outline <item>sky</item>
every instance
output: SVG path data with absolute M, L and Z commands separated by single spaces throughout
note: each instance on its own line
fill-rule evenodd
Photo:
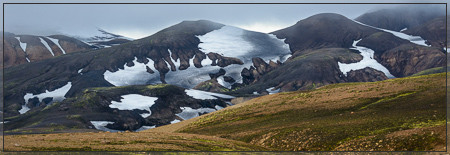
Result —
M 242 4 L 4 4 L 4 19 L 5 31 L 17 34 L 47 35 L 58 34 L 62 34 L 77 35 L 82 37 L 86 37 L 94 34 L 98 27 L 113 33 L 136 39 L 151 35 L 165 28 L 185 20 L 198 20 L 202 19 L 209 20 L 223 24 L 235 26 L 249 30 L 268 33 L 277 30 L 293 25 L 300 20 L 319 13 L 338 13 L 352 19 L 367 12 L 374 11 L 383 8 L 397 7 L 407 5 L 405 4 L 291 4 L 250 4 L 246 5 Z M 131 2 L 129 1 L 102 1 L 87 1 L 90 2 Z M 57 2 L 55 1 L 27 1 L 30 2 Z M 326 2 L 353 2 L 351 1 L 323 1 Z M 84 2 L 67 0 L 58 2 Z M 401 2 L 424 2 L 415 0 L 413 1 L 398 1 Z M 285 1 L 288 2 L 313 2 L 311 1 Z M 159 2 L 157 1 L 136 1 L 139 2 Z M 273 1 L 258 1 L 261 2 L 275 2 Z M 434 0 L 438 3 L 444 1 Z M 206 2 L 204 1 L 191 1 L 194 2 Z M 177 2 L 187 2 L 185 1 L 174 1 Z M 234 2 L 232 1 L 222 1 L 225 2 Z M 379 0 L 375 2 L 384 2 Z M 428 0 L 427 3 L 432 2 Z

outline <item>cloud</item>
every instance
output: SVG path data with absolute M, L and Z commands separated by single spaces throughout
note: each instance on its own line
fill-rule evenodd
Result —
M 56 33 L 60 33 L 84 35 L 88 35 L 98 27 L 109 31 L 133 38 L 138 38 L 150 35 L 169 26 L 176 24 L 184 20 L 197 20 L 204 19 L 226 24 L 241 27 L 250 30 L 264 32 L 269 32 L 295 24 L 298 21 L 318 13 L 328 12 L 341 14 L 350 18 L 354 18 L 366 12 L 375 8 L 382 8 L 394 5 L 368 4 L 353 5 L 347 4 L 296 4 L 292 5 L 282 4 L 273 5 L 255 4 L 246 5 L 232 4 L 148 4 L 141 5 L 129 4 L 76 4 L 64 4 L 52 5 L 42 4 L 38 5 L 34 4 L 21 4 L 17 5 L 5 5 L 5 31 L 22 34 L 50 35 Z

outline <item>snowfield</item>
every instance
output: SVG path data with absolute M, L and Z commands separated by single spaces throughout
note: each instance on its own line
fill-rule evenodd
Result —
M 403 33 L 401 32 L 407 29 L 406 28 L 402 30 L 399 32 L 389 30 L 376 27 L 364 24 L 364 23 L 359 22 L 355 20 L 352 20 L 355 22 L 361 25 L 367 26 L 373 28 L 387 32 L 392 34 L 398 37 L 409 41 L 415 44 L 425 46 L 432 46 L 425 43 L 427 41 L 425 40 L 419 36 L 414 36 Z
M 283 62 L 288 59 L 291 55 L 288 44 L 284 43 L 284 39 L 278 39 L 274 35 L 244 30 L 236 27 L 229 26 L 225 26 L 220 29 L 212 31 L 202 36 L 197 36 L 200 40 L 199 48 L 206 54 L 212 52 L 220 54 L 226 57 L 232 57 L 237 58 L 243 61 L 244 65 L 233 64 L 222 68 L 226 70 L 226 76 L 230 76 L 238 83 L 242 83 L 241 71 L 245 68 L 249 68 L 253 65 L 251 59 L 254 57 L 259 57 L 263 59 L 268 63 L 270 59 L 275 62 L 279 60 Z M 194 65 L 193 60 L 195 56 L 189 59 L 190 66 L 184 70 L 179 70 L 180 63 L 180 59 L 173 59 L 173 54 L 169 48 L 167 52 L 170 56 L 169 60 L 163 59 L 170 69 L 169 61 L 174 63 L 176 70 L 167 72 L 164 79 L 167 83 L 187 88 L 192 88 L 200 83 L 210 79 L 209 73 L 213 73 L 218 72 L 221 67 L 217 66 L 212 66 L 212 61 L 208 58 L 201 60 L 202 67 L 197 69 Z M 138 63 L 135 58 L 134 66 L 129 67 L 124 64 L 124 70 L 120 69 L 116 72 L 106 71 L 104 75 L 105 80 L 116 86 L 151 84 L 161 83 L 159 73 L 154 67 L 154 62 L 150 60 L 149 64 L 146 64 L 156 73 L 152 74 L 146 72 L 145 64 Z M 222 76 L 219 83 L 227 88 L 231 88 L 232 83 L 228 83 L 222 80 Z
M 65 97 L 64 97 L 68 91 L 69 91 L 72 86 L 71 82 L 68 82 L 67 84 L 60 88 L 50 91 L 46 90 L 46 92 L 44 93 L 33 95 L 35 94 L 30 93 L 26 93 L 26 94 L 24 97 L 25 103 L 19 111 L 20 114 L 26 113 L 30 109 L 25 105 L 28 104 L 29 99 L 36 97 L 39 99 L 39 102 L 42 102 L 43 99 L 48 97 L 52 97 L 53 98 L 52 102 L 56 101 L 60 101 L 59 102 L 65 99 Z
M 41 38 L 43 37 L 39 37 L 39 38 L 41 42 L 47 49 L 52 55 L 53 56 L 55 56 L 54 52 L 52 50 L 48 44 L 44 39 Z
M 278 93 L 280 92 L 280 88 L 276 89 L 274 88 L 276 87 L 272 87 L 265 90 L 268 91 L 269 94 L 273 94 Z M 254 93 L 255 95 L 255 92 Z
M 140 129 L 134 130 L 137 132 L 150 129 L 157 127 L 155 126 L 143 126 L 139 128 Z
M 94 127 L 98 130 L 104 131 L 115 132 L 123 132 L 120 130 L 116 130 L 107 128 L 105 127 L 109 124 L 114 124 L 114 122 L 106 121 L 90 121 L 93 126 L 94 124 Z
M 148 113 L 144 113 L 140 115 L 144 118 L 145 118 L 151 115 L 151 112 L 150 107 L 154 105 L 156 100 L 158 99 L 157 97 L 153 97 L 145 96 L 137 94 L 126 94 L 128 95 L 123 95 L 120 97 L 124 98 L 119 101 L 121 102 L 114 101 L 113 100 L 109 106 L 111 108 L 116 108 L 120 110 L 131 110 L 138 109 L 148 111 Z
M 114 124 L 114 122 L 108 121 L 90 121 L 93 126 L 94 124 L 94 128 L 98 129 L 97 130 L 113 132 L 125 132 L 122 130 L 118 130 L 110 129 L 106 127 L 109 124 Z M 155 128 L 157 126 L 144 126 L 140 127 L 141 128 L 135 130 L 135 132 L 137 132 L 149 129 Z
M 186 89 L 185 91 L 187 95 L 188 95 L 196 99 L 204 100 L 211 99 L 217 99 L 217 97 L 219 98 L 228 99 L 232 99 L 236 97 L 228 95 L 222 94 L 209 92 L 197 90 L 191 89 Z
M 135 57 L 134 61 L 133 59 L 134 66 L 128 67 L 125 62 L 124 67 L 124 69 L 119 69 L 119 70 L 115 72 L 111 72 L 107 69 L 104 74 L 104 79 L 110 83 L 116 86 L 137 85 L 141 85 L 148 84 L 148 81 L 154 79 L 152 80 L 156 82 L 151 84 L 153 84 L 158 83 L 159 79 L 159 72 L 155 69 L 154 65 L 154 61 L 150 59 L 147 59 L 150 61 L 146 64 L 137 62 L 137 58 Z M 151 74 L 147 72 L 146 67 L 147 66 L 155 72 L 155 73 Z
M 27 43 L 25 43 L 21 42 L 20 37 L 15 37 L 19 42 L 20 46 L 25 53 L 26 51 Z
M 382 72 L 389 78 L 396 78 L 389 71 L 389 70 L 379 63 L 373 58 L 374 54 L 374 51 L 368 48 L 355 45 L 362 39 L 355 41 L 353 43 L 353 47 L 355 48 L 351 48 L 349 49 L 354 49 L 360 51 L 360 53 L 363 57 L 364 58 L 360 61 L 355 63 L 347 64 L 346 64 L 339 62 L 338 63 L 339 68 L 342 73 L 346 76 L 348 75 L 346 74 L 352 70 L 357 70 L 362 69 L 368 67 L 378 70 Z
M 174 115 L 176 115 L 184 120 L 186 120 L 200 116 L 199 115 L 199 113 L 208 113 L 216 111 L 216 109 L 209 108 L 205 108 L 193 109 L 190 107 L 181 107 L 179 108 L 183 111 L 180 113 Z
M 170 122 L 170 124 L 174 124 L 182 121 L 179 120 L 177 119 L 174 120 Z

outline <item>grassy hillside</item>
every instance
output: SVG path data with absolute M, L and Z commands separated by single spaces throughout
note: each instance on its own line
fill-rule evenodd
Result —
M 311 91 L 301 91 L 282 93 L 261 97 L 202 117 L 180 129 L 178 132 L 209 135 L 242 141 L 278 150 L 305 151 L 356 150 L 366 151 L 377 150 L 394 150 L 398 151 L 415 150 L 445 150 L 445 123 L 446 119 L 445 102 L 445 73 L 422 76 L 395 79 L 378 82 L 364 83 L 346 83 L 330 85 Z
M 257 151 L 271 150 L 288 151 L 408 151 L 428 150 L 445 151 L 446 117 L 445 100 L 446 91 L 445 82 L 445 73 L 394 79 L 377 82 L 357 83 L 345 83 L 329 85 L 309 91 L 301 91 L 281 93 L 259 97 L 246 102 L 195 118 L 177 123 L 135 133 L 78 133 L 22 135 L 5 135 L 5 149 L 10 151 L 27 150 L 91 150 L 128 151 L 133 150 L 152 151 L 175 150 L 190 151 L 199 150 L 206 151 L 235 150 L 246 151 L 250 150 Z
M 234 151 L 269 150 L 265 148 L 237 141 L 224 139 L 217 137 L 191 134 L 173 133 L 168 134 L 164 133 L 150 132 L 152 133 L 134 132 L 113 133 L 103 132 L 89 132 L 87 133 L 74 133 L 52 134 L 17 135 L 5 136 L 5 150 L 8 151 L 181 151 Z

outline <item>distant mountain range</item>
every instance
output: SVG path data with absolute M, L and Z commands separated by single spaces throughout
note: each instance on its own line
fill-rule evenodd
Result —
M 54 35 L 46 36 L 24 35 L 17 35 L 12 33 L 6 32 L 4 37 L 5 41 L 5 45 L 4 66 L 5 68 L 29 62 L 39 61 L 64 54 L 86 50 L 90 50 L 109 47 L 122 44 L 131 41 L 132 39 L 118 35 L 107 32 L 101 29 L 98 29 L 97 34 L 91 34 L 94 36 L 88 38 L 76 37 L 72 37 L 68 35 Z

